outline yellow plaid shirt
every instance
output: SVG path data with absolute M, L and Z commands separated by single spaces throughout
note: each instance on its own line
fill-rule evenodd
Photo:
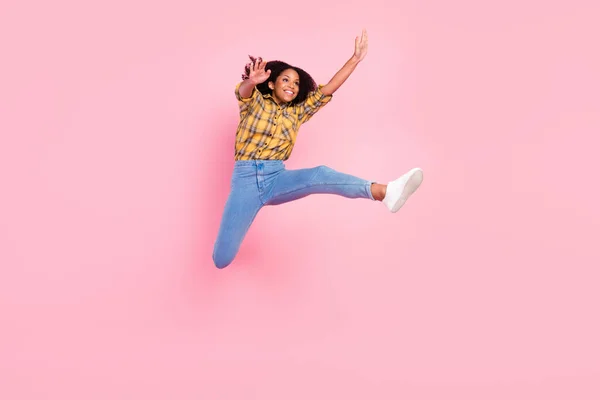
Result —
M 323 85 L 319 85 L 316 90 L 310 93 L 304 102 L 295 105 L 285 104 L 278 105 L 270 94 L 262 95 L 258 89 L 254 88 L 250 98 L 242 98 L 239 92 L 241 82 L 236 85 L 235 92 L 239 107 L 240 119 L 236 134 L 235 151 L 235 160 L 287 160 L 292 152 L 300 126 L 308 121 L 312 116 L 332 99 L 332 95 L 324 95 L 321 90 Z

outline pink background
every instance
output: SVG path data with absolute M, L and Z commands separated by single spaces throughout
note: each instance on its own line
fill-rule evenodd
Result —
M 255 3 L 242 0 L 148 2 L 128 0 L 98 2 L 9 0 L 0 7 L 0 184 L 0 398 L 5 399 L 477 399 L 600 399 L 599 188 L 600 72 L 598 11 L 594 1 L 406 1 Z M 304 127 L 288 168 L 325 165 L 369 179 L 389 181 L 415 165 L 425 169 L 425 183 L 399 214 L 389 214 L 382 205 L 320 195 L 262 211 L 233 265 L 222 271 L 212 266 L 211 251 L 229 184 L 237 106 L 233 92 L 249 54 L 285 60 L 308 70 L 319 83 L 325 83 L 352 54 L 354 37 L 366 26 L 370 34 L 370 54 L 322 112 Z

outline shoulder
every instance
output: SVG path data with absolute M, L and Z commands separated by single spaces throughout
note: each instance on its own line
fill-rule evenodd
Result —
M 307 107 L 311 107 L 323 105 L 329 102 L 333 97 L 332 93 L 328 95 L 323 93 L 322 89 L 324 85 L 320 84 L 313 90 L 308 93 L 305 100 L 298 103 L 297 105 L 303 108 Z

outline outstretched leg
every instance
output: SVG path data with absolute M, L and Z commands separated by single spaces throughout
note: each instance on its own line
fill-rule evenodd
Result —
M 423 176 L 422 169 L 414 168 L 395 180 L 386 184 L 381 184 L 354 176 L 336 171 L 326 166 L 294 170 L 285 170 L 278 176 L 266 205 L 276 205 L 299 199 L 312 194 L 334 194 L 349 198 L 362 198 L 380 201 L 393 213 L 397 212 L 422 183 Z

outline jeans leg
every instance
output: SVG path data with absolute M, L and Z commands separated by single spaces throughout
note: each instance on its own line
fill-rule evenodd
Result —
M 217 238 L 214 245 L 213 254 L 213 260 L 216 267 L 221 269 L 226 267 L 232 263 L 238 252 L 242 242 L 251 225 L 262 206 L 256 186 L 251 184 L 244 188 L 239 188 L 233 187 L 226 202 Z
M 361 198 L 374 200 L 371 190 L 371 184 L 374 182 L 336 171 L 326 166 L 321 166 L 317 167 L 294 170 L 285 170 L 281 171 L 274 184 L 266 205 L 275 205 L 285 203 L 305 197 L 312 194 L 332 194 L 342 196 L 348 198 Z

